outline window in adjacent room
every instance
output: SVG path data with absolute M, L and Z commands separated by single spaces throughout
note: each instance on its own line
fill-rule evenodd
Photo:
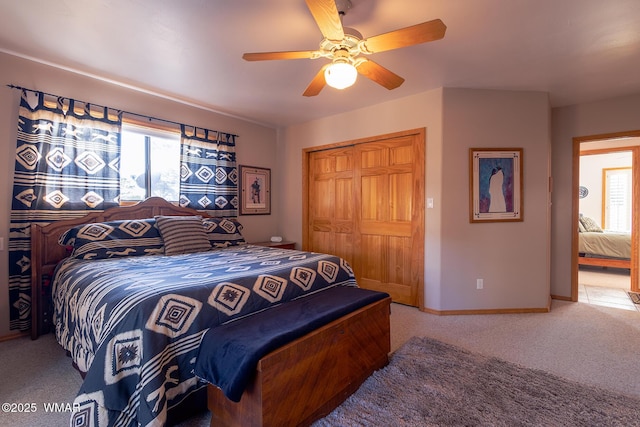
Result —
M 134 202 L 140 201 L 153 196 L 161 197 L 172 202 L 177 202 L 179 198 L 180 170 L 180 131 L 161 126 L 147 126 L 127 121 L 123 123 L 121 137 L 121 159 L 120 163 L 121 203 Z
M 604 194 L 603 207 L 605 222 L 605 228 L 610 231 L 627 232 L 631 232 L 632 206 L 632 168 L 626 167 L 620 168 L 604 168 L 603 171 Z

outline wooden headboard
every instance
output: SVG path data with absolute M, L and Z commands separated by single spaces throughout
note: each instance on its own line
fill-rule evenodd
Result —
M 93 212 L 80 218 L 57 221 L 45 226 L 31 224 L 31 289 L 32 293 L 31 308 L 32 321 L 31 332 L 32 339 L 50 331 L 52 318 L 50 288 L 50 280 L 58 263 L 68 255 L 66 248 L 58 244 L 59 237 L 70 228 L 83 224 L 120 220 L 152 218 L 157 215 L 200 215 L 204 217 L 210 217 L 205 213 L 189 208 L 176 206 L 159 197 L 153 197 L 134 205 L 111 208 L 101 212 Z

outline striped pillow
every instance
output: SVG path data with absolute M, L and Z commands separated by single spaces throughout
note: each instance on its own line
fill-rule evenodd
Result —
M 201 216 L 155 216 L 156 224 L 164 241 L 165 251 L 165 255 L 172 255 L 207 251 L 211 249 L 211 245 L 206 235 Z

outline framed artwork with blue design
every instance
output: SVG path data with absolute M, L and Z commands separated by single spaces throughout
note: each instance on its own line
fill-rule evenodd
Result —
M 493 149 L 477 148 L 470 148 L 470 222 L 474 223 L 481 222 L 494 222 L 523 221 L 523 150 L 519 148 L 497 148 Z
M 267 168 L 240 165 L 240 215 L 269 215 L 271 212 L 271 194 L 270 190 L 271 178 L 271 170 Z

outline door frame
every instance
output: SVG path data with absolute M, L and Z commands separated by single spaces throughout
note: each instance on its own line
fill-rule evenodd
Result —
M 622 151 L 632 151 L 632 196 L 633 200 L 631 246 L 631 261 L 630 290 L 637 292 L 640 291 L 640 272 L 638 267 L 640 243 L 640 211 L 640 145 L 633 145 L 627 146 L 617 143 L 615 147 L 601 149 L 597 151 L 607 152 Z M 577 224 L 579 220 L 579 203 L 580 151 L 582 143 L 596 142 L 626 138 L 640 138 L 640 130 L 583 136 L 573 138 L 572 157 L 572 224 Z M 579 242 L 578 227 L 574 226 L 572 230 L 571 277 L 571 301 L 577 302 L 579 289 L 578 276 L 579 267 L 578 262 Z

